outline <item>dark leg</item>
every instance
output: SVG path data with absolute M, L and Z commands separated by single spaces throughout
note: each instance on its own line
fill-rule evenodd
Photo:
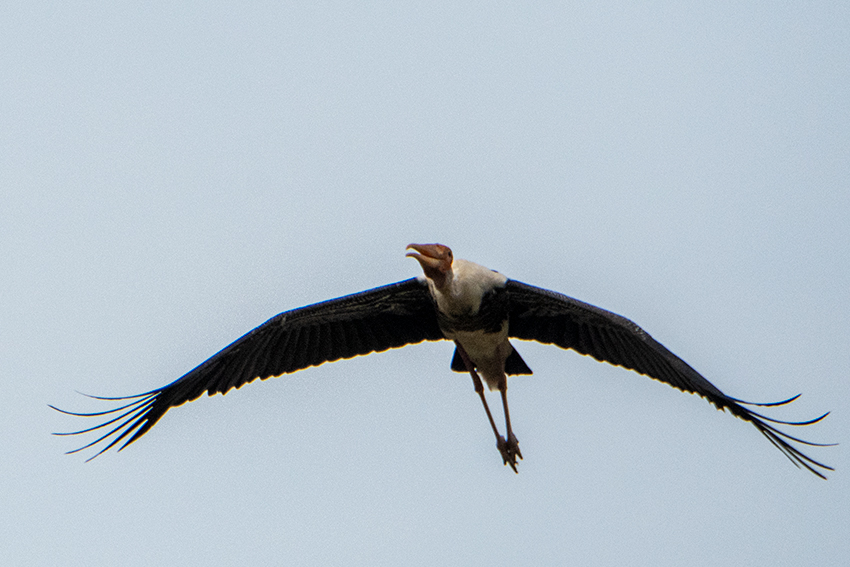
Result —
M 509 415 L 507 411 L 506 388 L 506 378 L 504 381 L 504 387 L 500 387 L 508 430 L 508 442 L 499 433 L 486 400 L 484 392 L 483 384 L 475 369 L 475 367 L 465 350 L 459 342 L 455 341 L 458 352 L 462 359 L 473 380 L 474 388 L 481 400 L 490 424 L 497 440 L 497 446 L 503 458 L 504 464 L 509 464 L 516 474 L 517 471 L 516 466 L 516 457 L 522 458 L 519 450 L 517 441 L 510 428 L 510 424 Z

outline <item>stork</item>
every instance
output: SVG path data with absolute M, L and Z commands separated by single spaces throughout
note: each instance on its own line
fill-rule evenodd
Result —
M 569 349 L 603 362 L 629 369 L 687 392 L 700 395 L 715 406 L 751 423 L 794 464 L 822 477 L 832 468 L 807 456 L 795 445 L 828 446 L 794 437 L 775 425 L 804 426 L 822 421 L 828 413 L 807 421 L 781 421 L 755 412 L 752 406 L 773 407 L 789 404 L 800 396 L 773 403 L 750 403 L 728 396 L 632 321 L 613 313 L 558 293 L 516 281 L 473 262 L 454 258 L 451 249 L 441 244 L 410 244 L 406 255 L 418 261 L 424 275 L 281 313 L 244 335 L 169 385 L 134 396 L 90 398 L 120 403 L 117 408 L 91 413 L 72 412 L 49 406 L 68 415 L 107 419 L 93 427 L 55 435 L 79 435 L 98 431 L 100 436 L 69 454 L 96 446 L 100 448 L 89 460 L 118 445 L 119 451 L 146 434 L 169 410 L 206 394 L 224 393 L 258 379 L 264 380 L 324 363 L 427 341 L 450 340 L 456 345 L 450 369 L 469 374 L 489 420 L 502 461 L 517 473 L 517 459 L 523 458 L 511 424 L 507 395 L 507 376 L 531 374 L 531 370 L 508 339 L 530 340 Z M 505 424 L 505 436 L 501 435 L 485 398 L 484 384 L 500 393 Z

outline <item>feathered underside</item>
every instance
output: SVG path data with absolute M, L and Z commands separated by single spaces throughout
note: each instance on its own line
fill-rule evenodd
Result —
M 745 406 L 775 407 L 787 405 L 798 398 L 799 394 L 783 401 L 771 403 L 751 403 L 728 396 L 629 319 L 561 294 L 511 280 L 507 284 L 511 302 L 509 333 L 511 337 L 554 345 L 591 356 L 597 360 L 626 368 L 668 384 L 682 391 L 700 395 L 717 407 L 751 423 L 795 465 L 803 467 L 821 478 L 827 478 L 819 470 L 834 469 L 809 457 L 790 442 L 811 446 L 833 446 L 804 440 L 784 432 L 773 425 L 804 426 L 816 423 L 825 418 L 829 412 L 808 421 L 785 421 L 772 418 L 756 412 Z
M 243 336 L 180 378 L 161 388 L 133 396 L 119 397 L 87 396 L 95 399 L 123 403 L 120 407 L 100 412 L 86 413 L 72 412 L 49 406 L 65 414 L 86 417 L 108 417 L 107 421 L 86 429 L 56 435 L 77 435 L 99 431 L 103 434 L 91 442 L 68 453 L 74 453 L 100 444 L 104 445 L 89 460 L 118 445 L 120 450 L 144 435 L 169 409 L 194 400 L 206 392 L 210 395 L 223 394 L 259 378 L 263 380 L 324 363 L 420 342 L 442 339 L 431 298 L 425 282 L 412 278 L 400 282 L 281 313 Z

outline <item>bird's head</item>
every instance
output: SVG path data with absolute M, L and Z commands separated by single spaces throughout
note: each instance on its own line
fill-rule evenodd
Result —
M 450 248 L 441 244 L 409 244 L 406 249 L 411 249 L 415 252 L 408 252 L 405 256 L 415 258 L 420 264 L 427 278 L 433 281 L 437 288 L 444 288 L 452 268 L 453 258 L 452 252 Z

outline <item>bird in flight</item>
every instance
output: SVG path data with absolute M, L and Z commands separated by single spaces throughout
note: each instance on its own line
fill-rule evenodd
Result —
M 93 447 L 98 450 L 89 460 L 117 445 L 119 451 L 148 432 L 169 410 L 206 394 L 224 394 L 258 378 L 263 380 L 325 363 L 426 341 L 451 340 L 456 346 L 450 369 L 470 375 L 492 429 L 504 464 L 517 471 L 517 459 L 523 459 L 511 422 L 507 397 L 507 375 L 531 375 L 531 370 L 508 339 L 512 338 L 556 345 L 634 371 L 687 392 L 700 395 L 716 406 L 752 424 L 793 463 L 825 479 L 823 471 L 834 469 L 807 456 L 795 444 L 828 447 L 792 436 L 775 425 L 802 426 L 819 422 L 829 414 L 799 422 L 777 420 L 753 411 L 752 406 L 773 407 L 789 404 L 800 395 L 775 403 L 751 403 L 729 397 L 633 322 L 621 316 L 561 294 L 517 281 L 472 262 L 454 258 L 451 249 L 441 244 L 409 244 L 407 256 L 419 261 L 424 275 L 281 313 L 244 335 L 172 383 L 154 390 L 129 397 L 90 397 L 119 404 L 117 408 L 91 413 L 72 412 L 49 406 L 65 414 L 107 420 L 92 427 L 56 435 L 99 434 L 97 438 L 69 454 Z M 484 394 L 484 385 L 500 392 L 506 435 L 500 433 Z

